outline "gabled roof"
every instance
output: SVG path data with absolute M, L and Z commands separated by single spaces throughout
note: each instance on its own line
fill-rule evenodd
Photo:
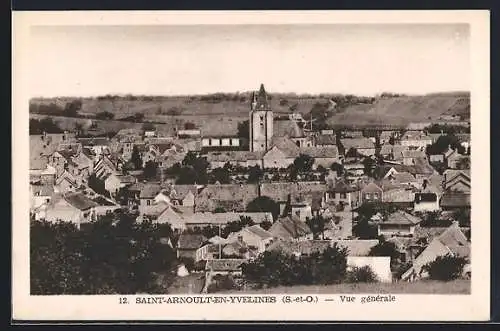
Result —
M 441 206 L 444 207 L 454 208 L 455 207 L 470 207 L 470 193 L 458 192 L 445 192 L 442 197 L 440 203 Z
M 418 150 L 403 150 L 402 153 L 402 157 L 405 158 L 426 158 L 426 155 L 424 151 Z
M 98 204 L 85 196 L 81 193 L 78 192 L 74 193 L 70 193 L 66 194 L 63 196 L 66 201 L 74 207 L 78 209 L 83 211 L 98 206 Z
M 260 223 L 264 221 L 272 222 L 273 220 L 272 214 L 268 212 L 227 212 L 223 213 L 201 212 L 197 212 L 190 214 L 186 214 L 182 216 L 186 224 L 211 224 L 216 225 L 221 224 L 225 224 L 236 221 L 239 221 L 241 217 L 247 217 L 251 218 L 254 223 Z
M 146 198 L 144 199 L 150 198 L 152 199 L 153 198 L 161 191 L 161 187 L 159 183 L 147 183 L 141 188 L 140 197 L 141 199 Z
M 392 224 L 411 225 L 415 225 L 423 221 L 419 218 L 403 211 L 399 210 L 389 215 L 382 223 L 385 224 Z
M 300 138 L 304 136 L 303 130 L 299 127 L 297 122 L 293 120 L 275 120 L 273 123 L 273 136 L 278 137 Z
M 247 231 L 257 236 L 261 239 L 266 239 L 271 238 L 273 237 L 271 233 L 265 230 L 258 225 L 252 225 L 254 226 L 247 227 L 243 229 L 243 231 Z
M 295 158 L 300 155 L 300 150 L 298 146 L 291 140 L 287 137 L 275 137 L 277 136 L 273 137 L 271 141 L 271 145 L 269 150 L 264 156 L 264 157 L 275 147 L 285 154 L 287 157 L 291 158 Z
M 327 147 L 304 147 L 300 148 L 300 153 L 308 155 L 314 158 L 337 158 L 339 153 L 337 147 L 335 146 L 331 146 Z
M 383 190 L 378 186 L 378 185 L 373 182 L 371 182 L 369 183 L 363 187 L 362 187 L 361 191 L 364 193 L 378 193 Z
M 411 173 L 407 172 L 400 172 L 396 173 L 391 175 L 391 176 L 394 180 L 402 183 L 413 182 L 416 180 L 415 178 Z
M 288 217 L 283 217 L 277 220 L 271 227 L 268 231 L 275 237 L 284 239 L 293 238 L 297 238 L 305 235 L 311 233 L 310 229 L 306 224 L 296 217 L 286 216 Z
M 348 252 L 348 256 L 368 256 L 372 247 L 376 246 L 380 241 L 377 239 L 361 240 L 363 239 L 354 239 L 352 240 L 333 240 L 332 244 L 336 243 L 339 247 L 343 247 L 347 248 Z
M 266 196 L 278 202 L 282 202 L 287 201 L 289 194 L 291 198 L 302 196 L 311 202 L 312 202 L 312 196 L 314 192 L 325 193 L 328 188 L 326 183 L 312 182 L 298 182 L 294 183 L 290 182 L 273 182 L 271 183 L 264 183 L 260 184 L 260 192 L 261 196 Z
M 254 184 L 208 184 L 200 191 L 196 198 L 196 211 L 210 211 L 219 206 L 224 208 L 227 210 L 236 210 L 241 211 L 245 210 L 248 203 L 259 196 L 258 189 L 258 185 Z
M 373 141 L 368 138 L 364 137 L 360 138 L 345 138 L 341 140 L 341 142 L 344 147 L 346 152 L 350 149 L 352 148 L 359 149 L 368 149 L 375 148 L 375 143 L 374 145 Z
M 391 145 L 387 143 L 383 145 L 382 144 L 380 154 L 382 155 L 386 155 L 393 154 L 395 157 L 402 156 L 402 152 L 409 149 L 407 146 L 399 145 Z
M 316 144 L 319 145 L 336 145 L 336 136 L 332 134 L 321 134 L 316 137 Z
M 186 233 L 179 235 L 179 242 L 178 240 L 177 248 L 183 250 L 192 250 L 200 248 L 203 243 L 207 240 L 206 237 L 200 234 L 184 234 Z

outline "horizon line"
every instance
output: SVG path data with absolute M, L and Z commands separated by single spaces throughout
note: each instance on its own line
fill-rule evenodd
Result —
M 117 97 L 121 98 L 130 97 L 149 97 L 158 98 L 165 97 L 163 98 L 174 97 L 186 97 L 207 96 L 219 94 L 251 94 L 259 89 L 254 90 L 238 91 L 224 91 L 183 94 L 182 93 L 176 94 L 155 94 L 133 93 L 111 93 L 87 95 L 69 95 L 47 96 L 36 96 L 30 97 L 30 100 L 35 99 L 55 99 L 59 98 L 64 99 L 68 98 L 83 99 L 93 99 L 101 97 Z M 380 92 L 373 94 L 358 94 L 342 92 L 327 92 L 303 93 L 287 91 L 289 92 L 278 91 L 272 92 L 266 89 L 267 94 L 271 95 L 275 94 L 280 95 L 294 94 L 298 97 L 320 97 L 321 95 L 342 96 L 369 97 L 379 97 L 383 94 L 390 94 L 404 96 L 425 96 L 438 94 L 471 93 L 471 91 L 465 90 L 444 90 L 422 93 L 411 93 L 387 91 Z

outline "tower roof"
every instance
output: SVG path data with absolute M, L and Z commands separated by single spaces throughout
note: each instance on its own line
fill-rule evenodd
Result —
M 255 105 L 255 110 L 269 110 L 271 109 L 268 101 L 268 96 L 263 84 L 261 84 L 260 88 L 257 94 L 254 93 L 254 97 L 253 97 Z

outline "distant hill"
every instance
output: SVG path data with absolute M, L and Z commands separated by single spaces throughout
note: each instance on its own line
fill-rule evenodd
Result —
M 369 124 L 406 124 L 410 122 L 436 120 L 443 115 L 458 115 L 464 118 L 470 118 L 470 93 L 464 92 L 436 93 L 418 96 L 395 95 L 386 93 L 376 97 L 362 97 L 350 95 L 330 94 L 312 95 L 282 94 L 270 92 L 271 105 L 275 113 L 282 114 L 297 112 L 307 115 L 314 109 L 313 118 L 323 111 L 327 123 L 332 125 Z M 183 96 L 104 96 L 93 98 L 33 98 L 30 103 L 30 113 L 41 113 L 45 115 L 60 115 L 67 104 L 77 99 L 81 101 L 80 115 L 91 117 L 100 112 L 111 112 L 115 120 L 139 113 L 144 114 L 144 120 L 168 123 L 176 122 L 180 127 L 184 122 L 209 123 L 211 131 L 218 131 L 212 128 L 223 122 L 231 127 L 230 131 L 235 131 L 237 122 L 245 120 L 248 116 L 251 92 L 241 93 L 218 93 L 207 95 Z M 229 118 L 233 119 L 232 123 L 226 123 Z M 57 110 L 51 114 L 52 108 Z

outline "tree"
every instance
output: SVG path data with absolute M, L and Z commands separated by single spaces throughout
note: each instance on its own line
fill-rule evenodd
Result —
M 113 294 L 164 293 L 172 278 L 167 271 L 176 265 L 175 253 L 171 247 L 162 243 L 161 239 L 173 233 L 166 226 L 153 224 L 149 222 L 136 223 L 133 216 L 121 213 L 107 215 L 81 229 L 68 222 L 51 223 L 47 222 L 32 222 L 30 232 L 30 269 L 31 295 L 68 294 Z M 158 280 L 160 273 L 164 273 L 166 283 L 160 284 Z
M 376 226 L 371 223 L 369 219 L 362 217 L 358 216 L 355 221 L 355 223 L 352 228 L 352 231 L 354 235 L 360 239 L 374 239 L 378 237 L 378 231 Z
M 391 270 L 394 270 L 399 264 L 401 259 L 401 255 L 396 246 L 393 242 L 386 241 L 384 237 L 379 237 L 379 243 L 370 249 L 369 256 L 386 256 L 390 257 Z
M 230 184 L 231 182 L 231 178 L 229 170 L 225 167 L 221 167 L 223 168 L 217 168 L 213 169 L 210 175 L 212 184 L 217 182 L 221 184 Z
M 66 103 L 64 110 L 64 112 L 65 116 L 74 117 L 78 115 L 78 111 L 81 109 L 82 105 L 82 101 L 79 99 L 75 99 L 70 102 Z
M 331 167 L 330 167 L 332 171 L 336 171 L 338 177 L 340 177 L 342 176 L 344 172 L 344 168 L 343 165 L 336 162 L 335 162 L 333 163 L 332 163 Z
M 374 160 L 370 157 L 366 157 L 363 161 L 364 170 L 365 174 L 367 174 L 371 176 L 377 165 L 376 161 Z
M 253 166 L 248 168 L 248 183 L 253 183 L 251 184 L 259 183 L 262 178 L 263 178 L 264 174 L 261 168 L 257 165 Z
M 464 267 L 467 263 L 467 259 L 463 257 L 458 257 L 449 253 L 444 256 L 439 256 L 433 261 L 427 264 L 423 268 L 423 270 L 429 273 L 429 277 L 435 280 L 448 281 L 453 280 L 458 278 L 462 275 Z
M 278 217 L 280 212 L 280 206 L 274 200 L 269 197 L 265 196 L 260 196 L 249 202 L 246 208 L 247 213 L 248 212 L 271 212 L 275 221 Z
M 459 222 L 459 226 L 462 227 L 470 227 L 471 216 L 469 208 L 459 208 L 453 212 L 453 219 Z
M 306 224 L 308 225 L 312 232 L 314 237 L 314 239 L 318 239 L 320 233 L 322 236 L 323 241 L 324 239 L 324 232 L 327 222 L 324 217 L 323 218 L 320 214 L 306 220 Z
M 299 173 L 306 173 L 311 171 L 314 163 L 314 159 L 310 156 L 306 154 L 301 154 L 294 160 L 293 164 Z
M 144 167 L 143 174 L 145 179 L 147 180 L 151 180 L 156 178 L 157 177 L 157 173 L 158 167 L 156 162 L 150 160 L 148 161 L 147 161 Z
M 90 175 L 88 179 L 88 185 L 91 189 L 97 193 L 104 195 L 109 195 L 105 188 L 105 184 L 104 181 L 96 177 L 96 176 L 94 173 Z
M 100 120 L 112 120 L 114 118 L 114 114 L 110 112 L 105 111 L 103 112 L 99 112 L 96 114 L 96 118 Z
M 354 267 L 346 273 L 346 281 L 350 283 L 367 283 L 376 282 L 377 280 L 377 276 L 370 267 L 371 266 L 366 265 L 368 266 L 358 267 Z
M 48 117 L 39 120 L 35 119 L 30 119 L 29 124 L 29 134 L 31 135 L 47 133 L 63 133 L 64 131 L 59 126 L 56 122 L 54 122 L 52 118 Z
M 137 146 L 134 145 L 131 157 L 131 160 L 130 160 L 134 166 L 135 170 L 137 170 L 142 169 L 142 165 L 143 163 L 142 158 L 138 149 Z

